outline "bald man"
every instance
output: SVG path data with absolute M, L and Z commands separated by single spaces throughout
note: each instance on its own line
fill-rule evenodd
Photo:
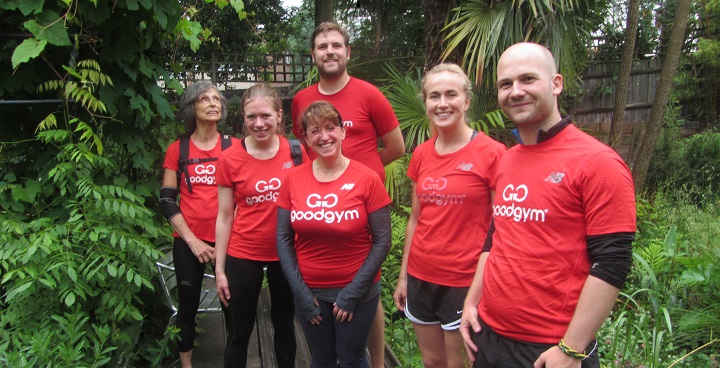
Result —
M 632 178 L 626 165 L 614 151 L 574 126 L 570 118 L 560 116 L 557 99 L 563 88 L 563 78 L 557 72 L 555 60 L 548 48 L 532 43 L 520 43 L 507 48 L 497 63 L 498 104 L 516 126 L 520 143 L 506 152 L 498 167 L 496 191 L 493 207 L 494 218 L 479 261 L 475 277 L 465 302 L 460 329 L 474 367 L 492 368 L 539 367 L 599 367 L 596 333 L 607 317 L 630 270 L 632 259 L 632 243 L 635 237 L 635 198 Z

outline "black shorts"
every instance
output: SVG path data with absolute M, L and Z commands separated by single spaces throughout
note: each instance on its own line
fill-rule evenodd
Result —
M 503 368 L 532 367 L 534 363 L 541 354 L 555 345 L 549 344 L 544 344 L 520 341 L 507 338 L 497 333 L 480 319 L 481 329 L 479 335 L 471 331 L 471 338 L 478 348 L 475 358 L 474 368 Z M 599 359 L 596 340 L 592 340 L 585 351 L 590 352 L 588 358 L 582 360 L 581 368 L 600 368 Z
M 469 289 L 468 287 L 452 287 L 435 284 L 418 279 L 408 274 L 407 277 L 407 296 L 405 308 L 405 314 L 412 322 L 420 324 L 440 324 L 443 330 L 456 330 L 459 328 L 463 310 L 464 300 Z

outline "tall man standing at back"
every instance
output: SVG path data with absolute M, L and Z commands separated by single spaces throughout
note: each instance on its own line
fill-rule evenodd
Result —
M 311 36 L 311 54 L 320 76 L 319 82 L 297 93 L 293 100 L 292 107 L 293 133 L 307 147 L 299 120 L 303 112 L 313 101 L 326 100 L 336 107 L 341 115 L 346 134 L 343 144 L 343 154 L 353 160 L 359 161 L 378 173 L 381 179 L 385 180 L 384 166 L 401 157 L 404 152 L 404 141 L 400 130 L 398 121 L 390 104 L 381 92 L 370 83 L 350 76 L 347 71 L 347 64 L 350 57 L 349 34 L 341 26 L 333 22 L 323 22 L 316 28 Z M 372 367 L 377 368 L 384 367 L 384 311 L 380 303 L 368 341 Z M 307 149 L 311 160 L 315 159 L 313 150 Z M 378 141 L 382 142 L 382 148 L 378 150 Z
M 460 329 L 475 367 L 599 368 L 596 333 L 607 317 L 630 270 L 632 259 L 631 245 L 635 237 L 635 199 L 632 178 L 626 165 L 614 151 L 572 125 L 570 118 L 560 116 L 557 99 L 563 88 L 562 77 L 557 71 L 555 61 L 549 50 L 538 44 L 520 43 L 510 47 L 502 54 L 497 67 L 498 102 L 505 114 L 516 124 L 521 142 L 506 152 L 499 165 L 497 173 L 497 193 L 494 200 L 494 226 L 490 229 L 472 286 L 466 298 Z

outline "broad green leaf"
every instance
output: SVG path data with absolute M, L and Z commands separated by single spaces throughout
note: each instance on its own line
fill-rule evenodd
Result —
M 126 0 L 125 2 L 127 6 L 128 10 L 135 11 L 139 9 L 139 7 L 138 0 Z
M 11 289 L 7 294 L 5 301 L 9 303 L 9 302 L 15 298 L 15 296 L 22 293 L 32 286 L 33 282 L 28 282 L 16 288 Z
M 45 0 L 10 0 L 0 4 L 0 9 L 14 10 L 18 9 L 22 12 L 23 16 L 27 16 L 34 13 L 36 14 L 42 11 Z
M 74 293 L 73 292 L 69 292 L 64 301 L 67 306 L 71 306 L 75 303 L 76 299 L 76 297 Z
M 117 268 L 112 264 L 108 264 L 107 267 L 108 274 L 113 277 L 116 277 L 118 273 Z
M 37 195 L 42 189 L 42 187 L 39 181 L 35 180 L 28 180 L 28 181 L 25 186 L 26 186 L 26 192 L 31 201 L 34 201 Z
M 17 179 L 14 173 L 10 172 L 3 177 L 4 182 L 5 181 L 10 182 L 15 182 Z
M 57 283 L 53 280 L 49 278 L 39 278 L 38 281 L 52 289 L 54 289 L 57 287 Z
M 13 69 L 16 69 L 19 65 L 32 59 L 38 56 L 44 49 L 48 42 L 44 40 L 38 40 L 34 38 L 30 38 L 23 41 L 14 51 L 11 60 Z
M 130 316 L 136 320 L 140 321 L 141 320 L 143 319 L 142 315 L 138 310 L 133 308 L 133 309 L 129 311 Z
M 55 12 L 50 10 L 46 10 L 39 14 L 36 20 L 30 20 L 24 23 L 25 28 L 31 32 L 36 39 L 45 40 L 49 43 L 58 46 L 70 46 L 71 44 L 67 30 L 64 24 L 65 19 Z
M 68 275 L 68 276 L 73 282 L 77 282 L 77 274 L 76 270 L 72 267 L 69 267 L 67 271 Z
M 17 185 L 12 188 L 12 198 L 16 201 L 20 201 L 30 203 L 32 203 L 32 201 L 28 194 L 26 188 L 22 187 L 24 186 Z

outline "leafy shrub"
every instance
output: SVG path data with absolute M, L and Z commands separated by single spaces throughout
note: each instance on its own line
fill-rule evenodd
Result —
M 677 195 L 687 195 L 691 203 L 700 204 L 720 200 L 720 133 L 706 132 L 688 138 L 673 142 L 668 139 L 665 143 L 661 145 L 652 161 L 649 175 L 649 182 L 652 188 L 658 189 L 667 188 L 666 194 Z
M 393 299 L 393 295 L 398 279 L 402 261 L 402 256 L 405 240 L 405 232 L 410 209 L 401 206 L 400 210 L 391 211 L 392 241 L 392 248 L 382 268 L 382 283 L 383 287 L 382 300 L 383 306 L 386 312 L 386 340 L 401 363 L 401 367 L 414 367 L 422 365 L 422 360 L 412 324 L 396 307 Z
M 95 113 L 104 112 L 104 105 L 93 96 L 95 85 L 112 84 L 94 61 L 83 61 L 71 72 L 84 79 L 72 85 L 59 82 L 45 87 L 61 90 L 69 107 L 71 99 L 78 99 L 73 109 L 82 119 L 64 112 L 50 114 L 38 127 L 37 139 L 44 144 L 24 148 L 46 151 L 37 168 L 33 163 L 3 162 L 0 177 L 0 241 L 3 245 L 0 254 L 1 283 L 4 292 L 0 317 L 0 365 L 18 367 L 75 367 L 124 366 L 135 359 L 135 344 L 143 322 L 141 291 L 153 289 L 154 270 L 153 262 L 159 257 L 152 240 L 170 236 L 158 223 L 144 202 L 143 189 L 129 184 L 128 178 L 117 172 L 114 163 L 104 156 L 101 137 L 96 131 Z
M 638 237 L 634 247 L 634 265 L 633 270 L 613 312 L 598 334 L 602 361 L 605 366 L 622 367 L 708 367 L 717 366 L 717 360 L 720 355 L 720 340 L 716 336 L 720 323 L 717 318 L 720 313 L 720 270 L 716 265 L 720 263 L 720 208 L 714 203 L 705 203 L 700 206 L 692 201 L 689 193 L 680 189 L 662 189 L 651 200 L 638 199 Z

